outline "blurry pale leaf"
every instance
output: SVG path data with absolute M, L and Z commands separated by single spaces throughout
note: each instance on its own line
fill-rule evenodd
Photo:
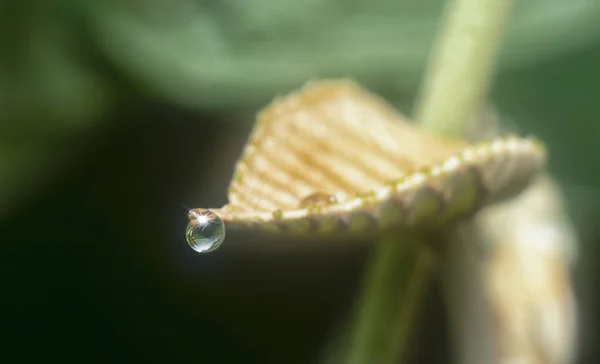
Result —
M 96 35 L 106 54 L 152 90 L 172 100 L 191 107 L 216 108 L 242 103 L 255 104 L 265 101 L 273 94 L 292 87 L 312 77 L 351 76 L 369 84 L 392 89 L 413 88 L 418 81 L 437 29 L 443 1 L 416 2 L 412 1 L 356 1 L 351 3 L 328 1 L 294 1 L 238 0 L 207 2 L 186 0 L 172 1 L 121 2 L 109 1 L 96 3 L 90 13 Z M 507 37 L 502 66 L 517 66 L 536 61 L 586 45 L 600 38 L 600 2 L 589 0 L 524 0 L 519 3 Z
M 488 253 L 483 264 L 483 285 L 490 303 L 490 308 L 495 318 L 493 328 L 499 347 L 500 363 L 512 363 L 516 362 L 565 364 L 571 363 L 575 352 L 576 320 L 576 304 L 572 286 L 570 269 L 575 262 L 577 254 L 576 237 L 569 218 L 565 213 L 560 188 L 548 177 L 544 177 L 514 200 L 486 209 L 477 219 L 483 242 L 490 244 Z
M 559 187 L 548 175 L 540 177 L 520 195 L 510 200 L 485 208 L 475 217 L 474 222 L 457 229 L 455 249 L 449 249 L 445 265 L 447 281 L 447 294 L 453 331 L 452 336 L 460 363 L 540 363 L 569 364 L 576 350 L 575 341 L 577 308 L 572 288 L 570 271 L 577 259 L 577 236 L 565 209 L 563 196 Z M 471 128 L 470 133 L 474 140 L 503 130 L 503 120 L 491 107 L 487 107 Z M 473 246 L 478 246 L 482 251 L 476 252 Z

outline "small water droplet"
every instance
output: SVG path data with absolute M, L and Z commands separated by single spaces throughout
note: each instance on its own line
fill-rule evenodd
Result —
M 225 238 L 225 227 L 222 219 L 212 212 L 207 210 L 199 213 L 190 210 L 190 222 L 187 227 L 186 232 L 186 239 L 191 248 L 200 253 L 207 253 L 216 250 L 223 242 Z
M 338 200 L 336 196 L 325 193 L 320 192 L 316 192 L 307 196 L 300 201 L 300 208 L 320 207 L 324 207 L 330 205 L 337 204 Z

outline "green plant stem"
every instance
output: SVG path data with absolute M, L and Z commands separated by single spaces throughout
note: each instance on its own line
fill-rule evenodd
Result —
M 350 336 L 347 364 L 397 363 L 398 358 L 405 357 L 415 318 L 433 265 L 431 252 L 426 248 L 423 240 L 417 237 L 388 235 L 379 240 L 366 271 L 364 289 L 362 293 L 352 338 Z
M 483 105 L 491 82 L 502 37 L 514 0 L 450 0 L 445 13 L 445 20 L 431 57 L 416 108 L 416 119 L 423 128 L 438 134 L 453 136 L 464 135 L 470 120 Z M 441 267 L 446 303 L 451 324 L 451 337 L 454 350 L 454 361 L 463 364 L 475 364 L 496 361 L 494 343 L 490 331 L 490 319 L 480 281 L 480 264 L 468 251 L 477 245 L 479 239 L 473 222 L 468 222 L 460 229 L 447 232 Z
M 467 124 L 485 100 L 494 71 L 495 63 L 504 31 L 514 0 L 450 0 L 447 5 L 443 22 L 431 56 L 416 107 L 415 118 L 424 128 L 439 134 L 458 136 L 464 134 Z
M 465 133 L 467 124 L 486 98 L 505 25 L 513 4 L 512 0 L 449 0 L 444 18 L 429 64 L 416 108 L 416 119 L 422 127 L 436 134 L 457 136 Z M 422 238 L 405 239 L 386 235 L 377 241 L 374 254 L 369 263 L 365 289 L 359 307 L 357 322 L 350 345 L 348 364 L 393 364 L 404 357 L 423 290 L 432 271 L 430 263 L 422 263 L 430 255 Z M 465 255 L 458 251 L 459 256 Z

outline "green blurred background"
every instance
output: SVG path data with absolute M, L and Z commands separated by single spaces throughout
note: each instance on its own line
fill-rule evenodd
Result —
M 57 358 L 66 361 L 106 362 L 110 361 L 230 363 L 313 363 L 349 310 L 370 245 L 318 244 L 300 241 L 266 241 L 250 236 L 232 236 L 216 253 L 200 257 L 186 245 L 183 235 L 187 217 L 183 206 L 220 206 L 225 203 L 227 183 L 251 128 L 255 112 L 274 96 L 297 88 L 310 78 L 351 77 L 397 104 L 406 114 L 410 111 L 441 14 L 443 1 L 238 0 L 0 1 L 0 199 L 1 355 L 18 355 L 19 360 Z M 491 99 L 512 128 L 523 134 L 535 134 L 548 143 L 551 151 L 551 171 L 564 188 L 570 212 L 581 240 L 575 279 L 582 320 L 579 363 L 600 362 L 597 309 L 600 226 L 600 107 L 600 2 L 591 0 L 520 0 L 510 25 Z M 448 355 L 443 308 L 433 291 L 420 334 L 417 362 L 446 363 Z

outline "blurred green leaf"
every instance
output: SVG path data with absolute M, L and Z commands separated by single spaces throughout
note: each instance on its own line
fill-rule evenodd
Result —
M 34 127 L 48 133 L 59 133 L 65 128 L 70 132 L 75 128 L 83 128 L 82 124 L 92 123 L 95 117 L 108 107 L 110 98 L 107 92 L 107 83 L 84 61 L 87 57 L 77 23 L 71 14 L 60 7 L 45 3 L 25 2 L 25 4 L 5 5 L 0 10 L 0 104 L 2 111 L 0 118 L 0 126 L 3 136 L 20 131 L 32 132 Z
M 276 94 L 289 91 L 311 78 L 350 77 L 391 99 L 414 91 L 420 79 L 442 9 L 443 0 L 425 2 L 403 1 L 311 1 L 227 0 L 215 2 L 186 0 L 122 1 L 56 1 L 25 0 L 18 2 L 0 1 L 0 157 L 0 207 L 12 193 L 7 180 L 23 181 L 27 178 L 43 178 L 48 171 L 50 154 L 58 161 L 68 156 L 47 150 L 55 145 L 67 146 L 77 140 L 89 137 L 114 110 L 116 102 L 128 103 L 131 97 L 149 96 L 188 108 L 218 111 L 252 109 L 267 102 Z M 535 64 L 550 57 L 589 46 L 600 38 L 600 3 L 592 0 L 522 0 L 517 10 L 506 43 L 502 66 L 513 69 Z M 15 162 L 3 162 L 20 142 L 23 158 L 9 157 Z M 20 174 L 26 170 L 36 175 Z
M 2 3 L 0 10 L 0 216 L 18 199 L 28 195 L 32 188 L 38 188 L 53 175 L 58 173 L 58 166 L 71 150 L 67 146 L 92 132 L 99 118 L 111 105 L 111 96 L 107 91 L 107 84 L 84 60 L 82 44 L 71 9 L 51 3 L 32 1 Z
M 160 95 L 188 107 L 216 109 L 247 103 L 253 106 L 270 98 L 275 94 L 297 86 L 309 78 L 351 76 L 370 86 L 385 87 L 392 90 L 415 89 L 430 50 L 444 1 L 440 0 L 425 2 L 403 1 L 364 1 L 348 3 L 331 1 L 285 1 L 273 2 L 264 0 L 205 2 L 188 0 L 146 2 L 98 2 L 89 9 L 96 35 L 106 54 L 135 78 Z M 577 48 L 598 40 L 600 36 L 600 3 L 587 0 L 523 0 L 517 9 L 508 34 L 502 66 L 517 67 Z

